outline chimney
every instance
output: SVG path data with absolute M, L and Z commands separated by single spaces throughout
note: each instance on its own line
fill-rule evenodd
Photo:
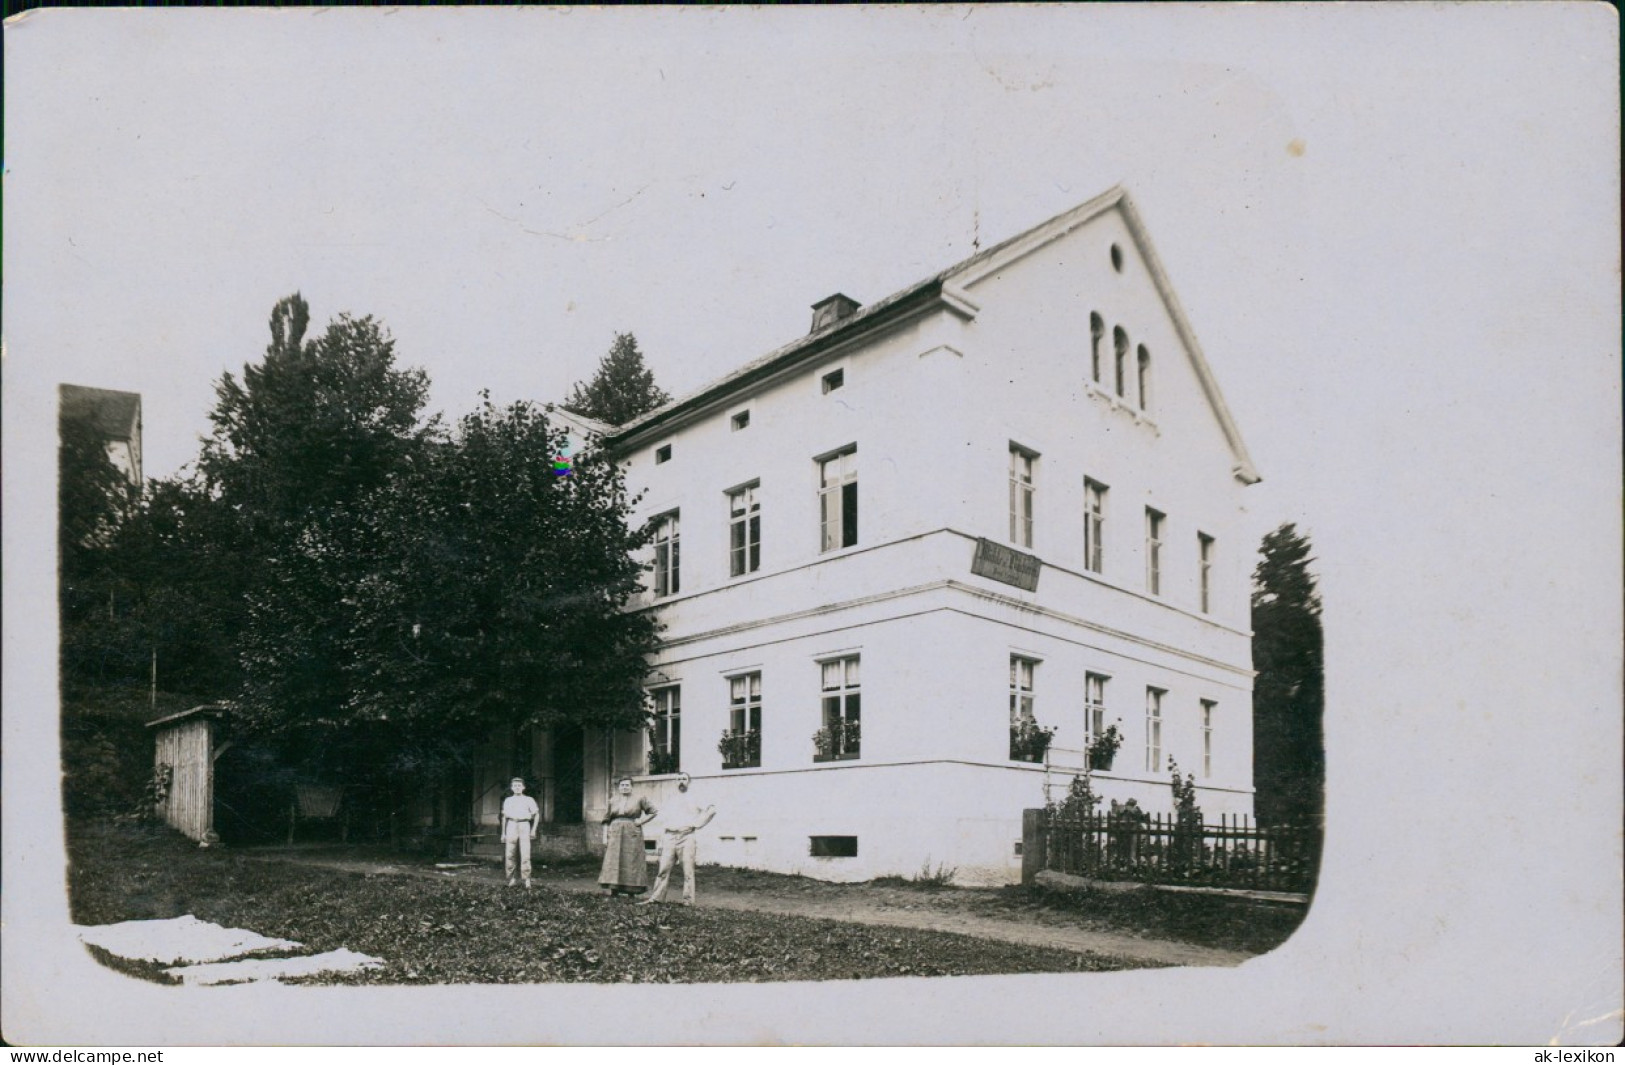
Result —
M 838 293 L 812 305 L 813 314 L 810 332 L 815 332 L 855 313 L 862 306 L 858 302 L 843 294 Z

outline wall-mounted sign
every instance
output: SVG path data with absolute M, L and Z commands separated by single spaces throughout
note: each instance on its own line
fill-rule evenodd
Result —
M 1036 591 L 1042 561 L 1038 557 L 1020 552 L 1004 545 L 984 538 L 978 538 L 971 566 L 972 573 L 979 575 L 1029 591 Z

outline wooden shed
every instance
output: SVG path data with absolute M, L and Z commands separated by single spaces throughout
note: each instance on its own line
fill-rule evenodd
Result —
M 155 747 L 154 768 L 157 779 L 167 782 L 159 810 L 166 822 L 192 839 L 204 842 L 214 834 L 214 762 L 231 744 L 219 742 L 226 709 L 214 704 L 196 707 L 149 722 L 146 726 L 154 730 Z

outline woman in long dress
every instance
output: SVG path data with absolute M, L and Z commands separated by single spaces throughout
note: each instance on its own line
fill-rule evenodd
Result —
M 649 888 L 642 826 L 656 816 L 657 810 L 642 796 L 634 797 L 631 778 L 622 778 L 618 783 L 618 794 L 612 798 L 604 818 L 606 846 L 599 881 L 612 896 L 624 893 L 631 895 L 643 892 Z

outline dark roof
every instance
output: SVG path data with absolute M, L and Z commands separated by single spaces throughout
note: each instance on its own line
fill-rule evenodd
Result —
M 997 256 L 1033 234 L 1071 214 L 1112 202 L 1123 193 L 1115 188 L 1081 206 L 1006 239 L 924 279 L 772 351 L 682 397 L 612 430 L 606 437 L 611 446 L 622 444 L 641 430 L 708 404 L 718 397 L 803 360 L 935 298 L 950 278 Z
M 130 440 L 139 420 L 141 397 L 136 393 L 67 384 L 61 384 L 60 389 L 60 417 L 65 420 L 71 418 L 89 420 L 100 435 L 111 440 Z
M 975 254 L 927 278 L 779 348 L 696 390 L 609 432 L 604 441 L 611 450 L 622 448 L 731 394 L 818 357 L 832 349 L 934 305 L 945 305 L 959 314 L 973 316 L 977 312 L 964 287 L 1106 211 L 1119 209 L 1131 236 L 1144 257 L 1153 282 L 1188 355 L 1195 374 L 1236 459 L 1232 472 L 1247 484 L 1260 479 L 1182 307 L 1129 196 L 1119 185 L 1092 199 Z

